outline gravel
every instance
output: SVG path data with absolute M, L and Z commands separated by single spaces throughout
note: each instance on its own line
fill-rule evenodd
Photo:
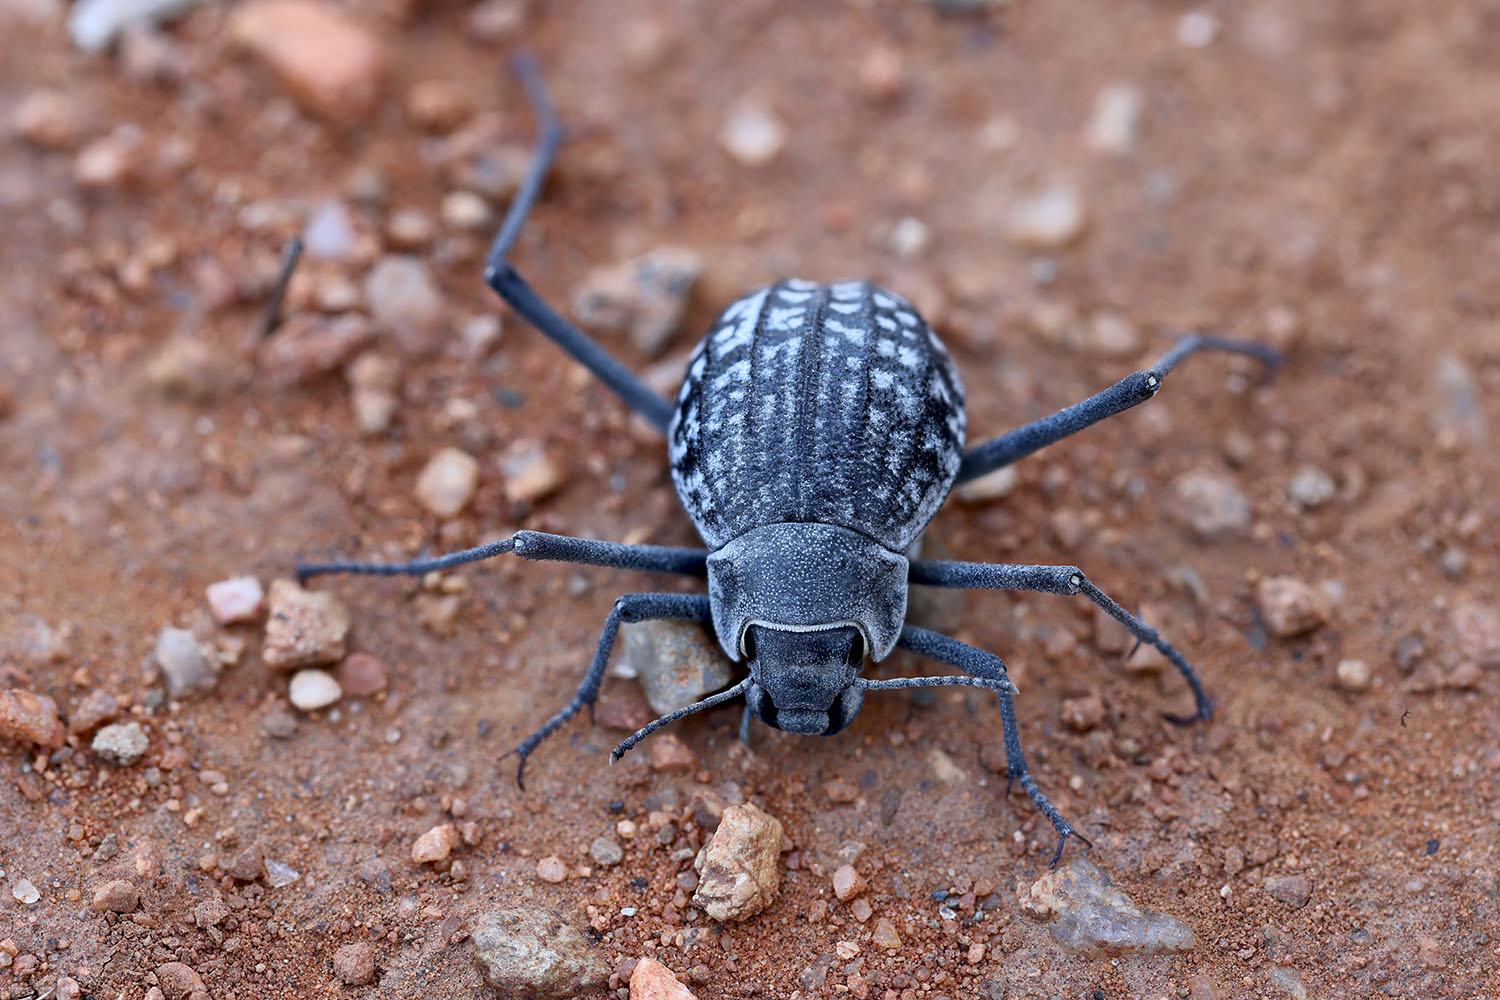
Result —
M 1358 692 L 1366 690 L 1370 687 L 1372 678 L 1370 666 L 1366 661 L 1359 659 L 1343 659 L 1336 664 L 1335 676 L 1336 684 L 1340 689 L 1351 692 Z
M 93 739 L 91 745 L 95 753 L 104 759 L 122 766 L 133 766 L 143 757 L 149 748 L 149 740 L 142 726 L 137 721 L 120 724 L 110 724 L 100 729 Z
M 1066 726 L 1076 732 L 1087 732 L 1099 726 L 1106 718 L 1106 707 L 1102 698 L 1097 692 L 1091 692 L 1083 696 L 1064 700 L 1061 710 L 1061 719 Z
M 370 343 L 373 333 L 369 319 L 357 313 L 347 312 L 334 316 L 303 312 L 289 317 L 271 337 L 261 342 L 256 355 L 256 364 L 274 388 L 286 388 L 304 384 L 341 369 L 355 359 Z
M 374 655 L 362 652 L 355 652 L 347 656 L 337 667 L 337 681 L 345 694 L 354 697 L 370 697 L 387 690 L 389 669 L 383 661 Z
M 567 864 L 555 855 L 550 855 L 539 860 L 536 865 L 536 875 L 544 882 L 555 884 L 565 881 L 568 876 Z
M 433 827 L 420 836 L 412 845 L 411 856 L 414 863 L 418 864 L 433 863 L 446 860 L 459 845 L 460 838 L 456 827 L 450 823 L 445 823 Z
M 696 1000 L 695 995 L 675 977 L 669 968 L 654 959 L 647 957 L 639 960 L 629 978 L 629 1000 Z
M 385 56 L 378 36 L 336 8 L 314 0 L 259 0 L 234 7 L 229 23 L 231 37 L 273 72 L 298 102 L 308 111 L 337 122 L 357 122 L 367 119 L 379 100 Z
M 61 747 L 66 739 L 65 728 L 58 714 L 56 703 L 49 697 L 21 689 L 0 690 L 0 736 L 23 743 L 30 743 L 53 748 Z
M 1173 483 L 1174 501 L 1168 511 L 1201 539 L 1208 540 L 1248 536 L 1251 526 L 1251 506 L 1248 498 L 1233 480 L 1217 472 L 1199 469 L 1186 472 L 1176 478 Z
M 699 701 L 709 693 L 724 688 L 731 680 L 731 666 L 713 635 L 701 624 L 670 621 L 646 621 L 623 626 L 626 659 L 635 672 L 647 699 L 656 715 L 665 715 Z
M 1308 467 L 1299 471 L 1288 484 L 1287 495 L 1296 504 L 1305 510 L 1309 510 L 1322 506 L 1335 497 L 1338 488 L 1332 477 L 1322 469 L 1315 467 Z
M 579 322 L 591 330 L 606 334 L 627 334 L 637 349 L 649 357 L 658 356 L 678 331 L 691 300 L 693 291 L 704 269 L 702 258 L 692 250 L 670 246 L 655 249 L 639 257 L 591 270 L 573 295 L 574 310 Z
M 1078 240 L 1083 234 L 1088 224 L 1087 212 L 1078 193 L 1070 187 L 1056 185 L 1021 201 L 1012 208 L 1007 218 L 1005 227 L 1007 236 L 1011 243 L 1021 249 L 1033 251 L 1050 251 L 1063 249 Z
M 258 579 L 252 576 L 243 576 L 220 581 L 209 585 L 205 591 L 211 614 L 219 624 L 224 625 L 257 621 L 264 612 L 265 592 Z
M 902 940 L 892 921 L 884 917 L 877 919 L 872 935 L 872 942 L 876 947 L 893 951 L 902 948 Z
M 416 357 L 434 354 L 443 346 L 447 338 L 448 324 L 443 300 L 426 264 L 416 257 L 404 255 L 387 255 L 377 261 L 366 276 L 363 287 L 365 300 L 378 331 L 390 334 L 403 353 Z
M 265 863 L 263 854 L 258 845 L 252 845 L 243 849 L 231 859 L 225 870 L 230 877 L 241 882 L 250 882 L 260 878 L 265 874 Z
M 539 443 L 523 440 L 514 443 L 499 460 L 500 470 L 504 478 L 504 493 L 510 502 L 533 504 L 553 494 L 566 483 L 567 477 L 564 469 Z
M 833 874 L 831 882 L 834 893 L 837 899 L 842 902 L 848 902 L 863 893 L 868 887 L 868 882 L 852 865 L 846 864 L 837 868 Z
M 1294 909 L 1300 909 L 1309 902 L 1312 891 L 1310 879 L 1305 875 L 1267 876 L 1262 885 L 1263 890 L 1274 899 Z
M 1289 638 L 1318 628 L 1327 621 L 1328 613 L 1324 596 L 1315 588 L 1295 578 L 1281 576 L 1261 578 L 1255 586 L 1255 600 L 1271 634 L 1280 638 Z
M 335 953 L 333 959 L 333 969 L 335 977 L 344 985 L 357 986 L 368 985 L 374 982 L 376 969 L 373 948 L 362 941 L 341 946 Z
M 159 633 L 154 654 L 156 662 L 162 673 L 168 695 L 174 699 L 213 689 L 218 679 L 218 669 L 208 658 L 192 633 L 187 630 L 166 626 Z
M 720 143 L 741 166 L 758 167 L 770 162 L 783 149 L 787 138 L 785 126 L 771 110 L 757 103 L 745 101 L 733 107 L 719 132 Z
M 434 455 L 419 474 L 415 488 L 416 497 L 423 507 L 435 516 L 445 519 L 455 517 L 467 507 L 473 496 L 478 484 L 479 463 L 474 457 L 456 448 L 445 447 Z
M 555 910 L 532 906 L 519 906 L 482 912 L 467 922 L 475 960 L 498 1000 L 563 1000 L 603 986 L 611 971 L 607 956 Z
M 108 692 L 102 689 L 97 688 L 89 690 L 73 707 L 69 714 L 67 726 L 69 734 L 84 734 L 109 721 L 116 717 L 120 709 L 118 700 Z
M 289 699 L 296 708 L 303 711 L 312 711 L 332 705 L 342 698 L 343 691 L 334 676 L 320 669 L 301 669 L 292 676 L 289 686 Z
M 1486 668 L 1500 668 L 1500 615 L 1494 608 L 1472 600 L 1464 600 L 1455 604 L 1451 613 L 1451 622 L 1463 655 Z
M 102 912 L 128 913 L 136 910 L 140 900 L 139 891 L 135 885 L 127 880 L 117 879 L 105 883 L 96 889 L 92 898 L 92 906 L 95 911 Z
M 783 828 L 779 821 L 751 803 L 726 807 L 712 839 L 698 852 L 694 865 L 700 880 L 692 900 L 712 919 L 721 922 L 745 919 L 765 909 L 775 900 L 780 886 L 778 859 L 783 837 Z
M 205 985 L 200 975 L 192 968 L 181 962 L 170 962 L 157 967 L 155 972 L 159 986 L 167 1000 L 187 1000 L 195 994 L 205 992 Z
M 1098 151 L 1119 156 L 1129 154 L 1136 146 L 1144 100 L 1139 90 L 1133 86 L 1118 83 L 1105 86 L 1097 94 L 1093 110 L 1086 128 L 1086 140 L 1089 146 Z
M 290 579 L 276 579 L 271 584 L 268 601 L 269 609 L 262 652 L 265 663 L 275 669 L 290 670 L 334 662 L 345 656 L 350 619 L 347 609 L 332 593 L 306 590 Z
M 614 840 L 607 837 L 598 837 L 590 844 L 589 857 L 597 864 L 606 868 L 615 866 L 621 863 L 624 857 L 623 848 Z
M 1020 894 L 1021 909 L 1039 921 L 1047 922 L 1054 938 L 1068 950 L 1087 953 L 1153 952 L 1162 950 L 1189 951 L 1196 945 L 1192 930 L 1174 917 L 1141 909 L 1124 893 L 1114 886 L 1106 874 L 1087 859 L 1079 858 L 1065 866 L 1048 871 Z

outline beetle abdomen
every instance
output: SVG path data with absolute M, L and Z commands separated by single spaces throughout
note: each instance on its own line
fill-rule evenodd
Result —
M 668 432 L 672 473 L 681 499 L 708 545 L 715 549 L 755 526 L 787 521 L 834 524 L 863 532 L 894 552 L 905 552 L 936 512 L 952 484 L 962 458 L 965 424 L 963 388 L 944 346 L 907 301 L 865 281 L 825 285 L 785 280 L 737 301 L 721 315 L 693 353 Z

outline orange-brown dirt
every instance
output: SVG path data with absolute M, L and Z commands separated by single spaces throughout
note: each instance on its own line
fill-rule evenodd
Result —
M 67 715 L 93 689 L 111 692 L 151 738 L 146 757 L 129 768 L 101 762 L 82 736 L 61 752 L 0 743 L 1 992 L 141 997 L 169 961 L 192 967 L 213 997 L 482 996 L 458 930 L 467 913 L 523 899 L 599 925 L 610 961 L 653 955 L 704 997 L 1500 997 L 1500 680 L 1485 635 L 1500 607 L 1495 406 L 1500 356 L 1500 7 L 1491 1 L 1209 4 L 1025 0 L 960 17 L 911 0 L 535 3 L 500 41 L 476 39 L 460 6 L 352 1 L 389 57 L 374 107 L 336 125 L 301 110 L 276 76 L 230 41 L 229 7 L 201 6 L 164 31 L 173 64 L 163 82 L 71 47 L 54 3 L 2 0 L 0 121 L 43 87 L 66 96 L 79 134 L 54 151 L 10 133 L 0 143 L 0 647 L 7 686 L 50 695 Z M 1009 497 L 942 511 L 930 533 L 961 559 L 1076 563 L 1127 606 L 1148 608 L 1197 665 L 1219 705 L 1212 724 L 1179 730 L 1160 720 L 1188 703 L 1176 676 L 1133 673 L 1096 644 L 1090 607 L 1062 597 L 973 594 L 947 610 L 961 637 L 1006 656 L 1020 686 L 1020 722 L 1039 783 L 1096 844 L 1090 856 L 1135 900 L 1194 928 L 1191 952 L 1110 957 L 1070 954 L 1017 905 L 1054 845 L 1049 825 L 992 770 L 999 716 L 979 692 L 871 696 L 853 728 L 829 741 L 758 730 L 753 755 L 736 746 L 737 709 L 679 724 L 697 773 L 654 773 L 644 752 L 607 768 L 615 733 L 576 719 L 532 758 L 524 794 L 499 756 L 572 691 L 615 594 L 677 585 L 616 572 L 504 561 L 466 571 L 452 628 L 416 581 L 323 581 L 352 608 L 352 646 L 391 665 L 389 691 L 303 716 L 290 739 L 270 739 L 262 722 L 289 711 L 285 678 L 262 665 L 259 627 L 212 628 L 202 591 L 230 575 L 288 576 L 299 551 L 393 556 L 456 547 L 530 527 L 593 537 L 691 545 L 659 442 L 542 337 L 509 314 L 489 355 L 408 359 L 382 340 L 373 349 L 399 363 L 399 409 L 389 434 L 361 436 L 339 374 L 284 388 L 248 360 L 258 301 L 219 289 L 265 269 L 311 211 L 372 168 L 385 180 L 384 208 L 347 200 L 360 231 L 377 240 L 390 210 L 415 207 L 436 221 L 449 182 L 409 105 L 414 85 L 449 80 L 517 146 L 535 131 L 504 57 L 523 46 L 537 52 L 571 137 L 514 258 L 539 289 L 565 309 L 588 270 L 667 243 L 697 250 L 707 266 L 671 358 L 735 295 L 778 276 L 873 278 L 915 299 L 950 345 L 967 383 L 972 441 L 1085 397 L 1162 351 L 1165 330 L 1199 327 L 1278 342 L 1286 363 L 1269 384 L 1243 362 L 1205 355 L 1177 370 L 1155 402 L 1023 462 Z M 588 845 L 662 792 L 731 782 L 781 820 L 792 843 L 780 899 L 761 916 L 722 928 L 673 904 L 679 863 L 650 836 L 626 843 L 623 864 L 581 875 Z M 150 654 L 164 624 L 248 644 L 210 693 L 163 703 Z M 1078 190 L 1090 219 L 1075 244 L 1038 254 L 1006 239 L 1012 206 L 1055 183 Z M 478 277 L 483 238 L 439 223 L 432 266 L 452 325 L 499 309 Z M 1204 542 L 1175 514 L 1177 477 L 1197 469 L 1231 481 L 1250 498 L 1249 531 Z M 467 513 L 440 525 L 414 499 L 416 473 L 445 444 L 480 458 L 480 488 Z M 1267 636 L 1253 584 L 1293 576 L 1338 599 L 1326 623 L 1297 638 Z M 785 148 L 760 168 L 739 164 L 719 143 L 725 117 L 744 99 L 770 108 L 786 127 Z M 533 504 L 508 500 L 496 458 L 520 439 L 542 445 L 566 470 L 560 491 Z M 1132 148 L 1100 152 L 1086 133 L 1101 88 L 1133 86 L 1143 102 Z M 228 371 L 189 376 L 190 399 L 165 392 L 148 370 L 180 336 L 211 346 Z M 412 841 L 451 815 L 476 835 L 445 873 L 411 863 Z M 845 842 L 862 841 L 868 923 L 833 896 L 831 876 Z M 1109 312 L 1137 329 L 1124 357 L 1103 357 L 1065 336 Z M 250 844 L 301 875 L 278 889 L 229 877 L 230 860 Z M 333 952 L 360 940 L 374 949 L 376 986 L 340 986 Z M 1288 499 L 1288 484 L 1307 467 L 1332 477 L 1335 495 L 1307 511 Z M 94 890 L 118 877 L 140 889 L 134 914 L 95 913 Z M 131 160 L 122 175 L 79 162 L 82 147 L 109 135 Z M 1065 724 L 1063 703 L 1095 693 L 1105 710 L 1087 733 Z M 1364 661 L 1369 688 L 1345 691 L 1334 676 L 1340 660 Z M 1288 905 L 1263 884 L 1305 875 L 1306 905 Z M 888 235 L 907 216 L 927 229 L 898 256 Z M 574 870 L 558 884 L 537 878 L 537 860 L 556 853 Z M 363 280 L 364 263 L 315 265 L 314 278 Z M 880 917 L 902 936 L 893 952 L 871 941 Z M 218 897 L 229 916 L 195 921 L 195 908 Z M 610 339 L 632 366 L 650 365 L 623 337 Z M 707 927 L 690 951 L 675 934 Z M 24 878 L 40 900 L 12 898 Z

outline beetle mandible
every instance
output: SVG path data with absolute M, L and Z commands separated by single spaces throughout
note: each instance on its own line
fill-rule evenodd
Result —
M 1027 591 L 1084 596 L 1168 658 L 1193 691 L 1194 712 L 1166 718 L 1181 725 L 1212 718 L 1212 704 L 1190 663 L 1152 628 L 1107 596 L 1076 567 L 925 560 L 913 557 L 920 536 L 954 485 L 993 471 L 1155 396 L 1173 366 L 1197 351 L 1244 353 L 1276 366 L 1277 353 L 1258 343 L 1192 334 L 1181 338 L 1153 367 L 1136 372 L 1087 399 L 965 451 L 965 401 L 960 379 L 943 344 L 906 299 L 866 282 L 781 281 L 741 299 L 725 310 L 693 352 L 676 401 L 665 400 L 543 301 L 507 259 L 563 137 L 535 62 L 522 55 L 515 67 L 540 125 L 532 164 L 487 256 L 486 282 L 514 310 L 573 357 L 667 437 L 673 484 L 708 549 L 622 544 L 528 531 L 469 550 L 397 564 L 336 561 L 298 566 L 299 579 L 335 572 L 418 575 L 500 555 L 707 577 L 708 594 L 633 593 L 618 598 L 606 621 L 591 668 L 569 703 L 515 748 L 520 783 L 529 753 L 598 695 L 620 623 L 674 618 L 709 623 L 728 657 L 748 665 L 748 676 L 733 687 L 650 723 L 611 752 L 612 762 L 653 731 L 684 716 L 744 696 L 743 737 L 752 718 L 790 733 L 832 735 L 851 724 L 867 691 L 956 684 L 984 688 L 997 693 L 1010 782 L 1018 782 L 1059 834 L 1053 866 L 1070 837 L 1089 844 L 1046 797 L 1027 770 L 1005 663 L 997 655 L 905 621 L 908 586 Z M 963 674 L 875 680 L 860 676 L 865 661 L 881 661 L 897 647 L 957 668 Z

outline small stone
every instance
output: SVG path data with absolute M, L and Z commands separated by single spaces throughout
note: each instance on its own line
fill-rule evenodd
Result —
M 74 978 L 67 976 L 58 976 L 55 995 L 58 1000 L 80 1000 L 82 993 L 81 984 Z
M 68 732 L 75 734 L 83 734 L 114 718 L 119 713 L 119 704 L 116 698 L 104 690 L 96 688 L 89 691 L 79 703 L 75 705 L 68 718 Z
M 394 211 L 386 223 L 386 240 L 392 248 L 399 251 L 421 251 L 430 246 L 436 237 L 437 229 L 430 216 L 418 209 L 406 208 Z
M 898 257 L 911 258 L 921 254 L 930 244 L 930 232 L 925 223 L 915 217 L 907 216 L 899 220 L 891 230 L 886 243 Z
M 1106 359 L 1128 360 L 1138 356 L 1144 347 L 1143 339 L 1135 326 L 1129 319 L 1117 312 L 1105 310 L 1093 314 L 1085 327 L 1081 343 L 1082 349 L 1090 355 Z
M 1229 477 L 1205 470 L 1192 470 L 1177 477 L 1173 484 L 1174 501 L 1169 510 L 1182 523 L 1189 527 L 1199 538 L 1209 540 L 1249 535 L 1251 524 L 1251 509 L 1249 499 Z
M 1316 629 L 1327 621 L 1326 599 L 1318 590 L 1295 578 L 1282 576 L 1261 578 L 1255 586 L 1255 599 L 1268 629 L 1277 638 L 1288 638 Z
M 138 722 L 130 722 L 122 724 L 112 724 L 102 727 L 92 740 L 92 748 L 99 756 L 122 766 L 130 766 L 138 762 L 149 749 L 148 737 Z
M 418 127 L 430 132 L 445 134 L 457 128 L 470 118 L 474 110 L 469 88 L 447 80 L 433 79 L 417 82 L 408 93 L 406 103 L 407 114 Z
M 1006 232 L 1010 241 L 1019 248 L 1032 251 L 1047 251 L 1065 248 L 1081 237 L 1087 227 L 1088 217 L 1078 193 L 1069 187 L 1054 186 L 1015 205 L 1009 214 L 1006 223 Z
M 310 257 L 328 260 L 344 260 L 352 253 L 356 240 L 356 233 L 347 207 L 343 201 L 335 198 L 323 202 L 315 209 L 304 227 L 302 237 L 306 252 Z
M 1485 668 L 1500 668 L 1500 614 L 1492 608 L 1473 600 L 1463 600 L 1454 605 L 1451 614 L 1451 622 L 1463 654 Z
M 848 782 L 835 778 L 824 783 L 824 792 L 830 802 L 837 804 L 848 804 L 857 800 L 859 793 L 857 788 Z
M 433 827 L 420 836 L 413 844 L 411 851 L 412 861 L 417 864 L 432 863 L 446 860 L 459 845 L 460 837 L 456 827 L 450 823 L 445 823 Z
M 378 36 L 333 6 L 313 0 L 258 0 L 235 7 L 230 18 L 230 32 L 235 41 L 267 65 L 305 109 L 329 119 L 346 123 L 367 119 L 377 103 L 385 57 Z
M 331 674 L 319 669 L 303 669 L 296 672 L 292 677 L 289 685 L 288 696 L 293 705 L 301 711 L 312 711 L 326 707 L 335 703 L 342 697 L 343 692 L 338 682 Z
M 704 267 L 702 257 L 689 249 L 669 246 L 658 248 L 640 257 L 591 270 L 573 296 L 574 311 L 580 323 L 592 330 L 610 334 L 628 334 L 633 344 L 650 358 L 659 355 L 679 328 Z
M 1357 692 L 1367 690 L 1371 683 L 1371 671 L 1367 662 L 1359 659 L 1344 659 L 1339 661 L 1336 667 L 1336 678 L 1337 686 L 1346 691 Z
M 552 855 L 540 859 L 536 865 L 537 876 L 547 883 L 560 883 L 566 880 L 568 873 L 566 863 L 556 856 Z
M 602 867 L 608 868 L 620 864 L 623 859 L 623 848 L 614 840 L 607 837 L 599 837 L 594 840 L 589 849 L 589 855 L 594 862 Z
M 1047 922 L 1054 939 L 1070 950 L 1086 953 L 1152 952 L 1162 950 L 1191 950 L 1195 943 L 1192 930 L 1171 916 L 1141 909 L 1125 894 L 1113 885 L 1107 875 L 1086 859 L 1078 858 L 1068 865 L 1049 871 L 1023 891 L 1020 898 L 1021 908 L 1037 920 Z
M 782 122 L 767 108 L 754 102 L 742 102 L 731 110 L 719 133 L 720 143 L 741 166 L 756 167 L 766 164 L 778 154 L 786 143 L 786 129 Z
M 626 624 L 623 628 L 626 660 L 635 672 L 645 696 L 656 716 L 666 715 L 695 703 L 709 693 L 724 688 L 731 680 L 731 665 L 713 635 L 702 624 L 661 620 Z
M 482 912 L 467 924 L 475 959 L 489 986 L 498 993 L 496 1000 L 564 1000 L 604 986 L 612 970 L 606 955 L 555 910 L 528 905 Z
M 1287 488 L 1287 496 L 1302 509 L 1312 509 L 1323 505 L 1333 498 L 1337 492 L 1336 484 L 1330 475 L 1321 469 L 1314 467 L 1309 467 L 1298 472 L 1290 482 Z
M 348 655 L 337 667 L 337 681 L 345 694 L 354 697 L 371 697 L 387 689 L 389 668 L 382 660 L 368 653 L 358 652 Z
M 374 982 L 376 969 L 373 948 L 366 942 L 356 942 L 341 946 L 335 953 L 333 960 L 334 975 L 342 984 L 354 986 L 368 985 Z
M 1089 145 L 1096 150 L 1118 156 L 1130 153 L 1135 147 L 1144 102 L 1139 90 L 1127 84 L 1110 84 L 1101 89 L 1096 97 L 1094 108 L 1086 129 L 1086 139 Z
M 30 743 L 53 748 L 61 748 L 66 738 L 66 732 L 57 710 L 56 703 L 49 697 L 20 689 L 0 690 L 0 736 L 23 743 Z
M 1088 732 L 1101 724 L 1106 716 L 1106 708 L 1102 698 L 1097 692 L 1092 692 L 1082 697 L 1065 699 L 1062 706 L 1061 715 L 1063 723 L 1076 732 Z
M 535 503 L 555 493 L 566 481 L 564 470 L 541 445 L 521 440 L 512 446 L 500 460 L 499 464 L 504 480 L 504 495 L 513 503 Z
M 1285 992 L 1294 1000 L 1308 1000 L 1309 994 L 1305 985 L 1296 971 L 1287 967 L 1273 964 L 1268 971 L 1267 977 L 1270 982 Z
M 177 698 L 212 689 L 218 681 L 218 671 L 190 631 L 167 626 L 159 633 L 154 654 L 156 662 L 161 670 L 169 697 Z
M 868 881 L 854 869 L 853 865 L 845 864 L 837 868 L 832 877 L 832 885 L 835 896 L 842 902 L 847 902 L 858 896 L 868 888 Z
M 108 191 L 124 183 L 131 175 L 135 166 L 132 147 L 116 136 L 108 136 L 89 143 L 80 150 L 75 159 L 73 173 L 75 182 L 82 188 L 95 191 Z
M 212 616 L 221 625 L 257 621 L 264 610 L 265 591 L 256 577 L 244 576 L 212 583 L 206 589 L 206 596 Z
M 463 190 L 451 192 L 444 196 L 440 205 L 440 215 L 444 224 L 451 229 L 475 232 L 487 230 L 492 226 L 493 213 L 485 199 L 475 192 Z
M 477 487 L 479 462 L 470 455 L 453 447 L 444 447 L 431 458 L 418 476 L 415 491 L 418 501 L 431 513 L 440 518 L 452 518 L 461 512 L 469 503 Z
M 250 882 L 260 878 L 265 874 L 265 863 L 262 851 L 258 846 L 252 845 L 243 849 L 231 859 L 225 870 L 230 877 L 240 882 Z
M 851 906 L 851 913 L 858 922 L 863 923 L 867 922 L 873 914 L 873 910 L 868 901 L 863 898 L 857 898 Z
M 1310 899 L 1312 888 L 1309 878 L 1304 875 L 1289 875 L 1287 876 L 1272 876 L 1265 879 L 1262 886 L 1266 893 L 1278 901 L 1294 909 L 1299 909 L 1306 905 Z
M 866 53 L 861 60 L 859 72 L 860 83 L 867 97 L 876 102 L 894 101 L 902 95 L 906 83 L 901 49 L 892 45 L 878 45 Z
M 268 736 L 274 739 L 285 740 L 291 739 L 295 735 L 298 723 L 295 715 L 278 707 L 272 707 L 261 718 L 260 723 L 262 731 Z
M 93 895 L 92 906 L 95 911 L 102 912 L 107 911 L 124 914 L 134 911 L 139 904 L 139 892 L 136 886 L 127 880 L 117 879 L 101 885 Z
M 872 936 L 872 941 L 876 947 L 889 950 L 901 949 L 902 941 L 894 925 L 888 918 L 882 917 L 877 920 Z
M 953 494 L 960 503 L 968 505 L 976 505 L 990 503 L 1008 496 L 1019 482 L 1019 476 L 1014 466 L 1004 466 L 957 486 Z
M 157 967 L 155 971 L 158 983 L 166 1000 L 188 1000 L 193 994 L 205 991 L 205 986 L 199 974 L 189 966 L 179 962 L 170 962 Z
M 781 823 L 752 804 L 727 806 L 713 836 L 697 855 L 694 866 L 699 876 L 699 885 L 693 897 L 693 902 L 712 919 L 720 922 L 745 919 L 765 909 L 776 897 L 781 882 L 778 861 L 783 835 Z
M 291 884 L 300 878 L 300 873 L 285 863 L 272 859 L 265 859 L 265 882 L 272 888 L 280 888 Z
M 67 20 L 68 33 L 75 46 L 82 51 L 92 53 L 103 52 L 121 33 L 133 28 L 151 28 L 180 14 L 201 0 L 81 0 L 72 7 Z
M 276 579 L 270 586 L 268 601 L 269 609 L 261 658 L 273 669 L 290 670 L 338 661 L 345 655 L 350 619 L 347 609 L 337 597 L 326 591 L 308 591 L 289 579 Z
M 373 335 L 369 319 L 357 313 L 347 312 L 334 316 L 303 311 L 287 319 L 270 338 L 263 340 L 257 348 L 256 364 L 275 388 L 286 388 L 307 383 L 345 367 L 369 345 Z
M 386 391 L 355 388 L 350 395 L 355 421 L 361 433 L 372 436 L 382 434 L 389 430 L 399 406 L 399 400 L 394 394 Z
M 673 734 L 668 733 L 659 736 L 650 742 L 650 762 L 653 770 L 660 773 L 690 773 L 697 770 L 698 762 L 690 748 L 679 738 Z
M 1177 36 L 1179 43 L 1188 48 L 1202 48 L 1212 43 L 1220 29 L 1218 19 L 1212 14 L 1198 9 L 1183 14 L 1177 24 Z
M 40 901 L 40 894 L 35 885 L 28 879 L 24 877 L 14 879 L 12 883 L 11 891 L 14 899 L 24 905 L 33 905 Z
M 405 255 L 386 255 L 377 261 L 366 276 L 363 287 L 367 306 L 378 330 L 389 333 L 403 353 L 412 356 L 429 355 L 439 350 L 447 340 L 447 322 L 443 299 L 425 263 L 417 258 Z
M 491 43 L 501 41 L 515 34 L 524 25 L 526 18 L 526 7 L 522 0 L 483 0 L 470 10 L 467 25 L 469 35 L 476 41 Z
M 696 1000 L 694 994 L 683 985 L 666 966 L 652 958 L 646 957 L 638 961 L 629 978 L 629 1000 Z
M 42 89 L 30 92 L 18 104 L 12 116 L 11 125 L 16 134 L 29 143 L 42 149 L 57 151 L 69 150 L 76 146 L 82 132 L 82 117 L 79 106 L 73 98 L 60 91 Z

